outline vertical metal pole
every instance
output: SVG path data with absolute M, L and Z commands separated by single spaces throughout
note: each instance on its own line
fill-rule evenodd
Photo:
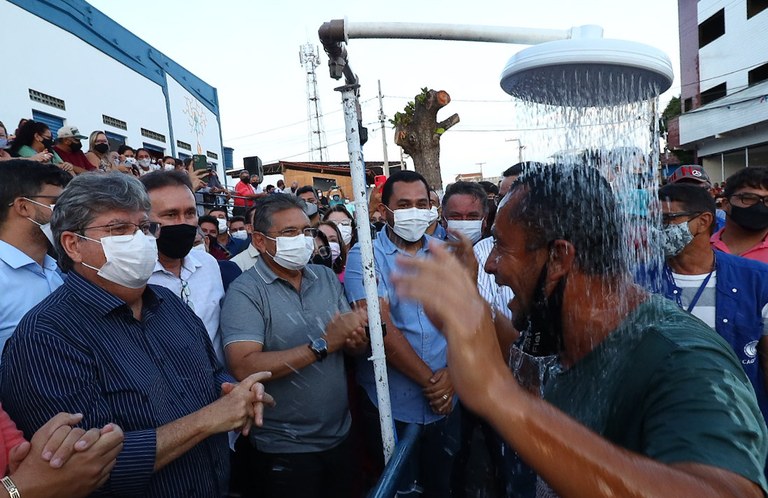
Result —
M 720 157 L 721 155 L 721 181 L 722 183 L 725 179 L 724 172 L 724 155 L 721 151 Z
M 745 147 L 745 167 L 749 167 L 749 148 L 747 147 Z
M 354 192 L 358 242 L 361 254 L 364 286 L 366 296 L 372 354 L 369 360 L 373 361 L 385 464 L 389 461 L 393 453 L 395 444 L 394 429 L 389 392 L 386 359 L 384 348 L 377 288 L 367 200 L 365 169 L 359 135 L 356 90 L 359 85 L 346 85 L 335 89 L 342 93 L 342 100 L 345 122 L 346 139 L 348 147 L 350 170 Z
M 385 123 L 386 117 L 384 113 L 383 106 L 383 98 L 381 90 L 381 84 L 379 79 L 378 81 L 378 98 L 380 106 L 379 113 L 379 117 L 381 125 L 382 140 L 383 150 L 383 174 L 388 177 L 390 173 L 389 172 L 388 152 L 387 148 L 386 135 L 386 128 Z

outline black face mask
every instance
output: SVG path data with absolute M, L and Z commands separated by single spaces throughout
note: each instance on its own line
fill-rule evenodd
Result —
M 242 177 L 240 178 L 241 182 L 245 183 L 249 183 L 250 182 L 250 178 L 248 177 Z
M 329 248 L 324 248 L 328 251 L 320 251 L 325 253 L 325 256 L 320 253 L 315 254 L 311 259 L 310 263 L 315 264 L 326 266 L 331 269 L 333 264 L 331 252 Z
M 103 154 L 109 151 L 109 145 L 105 143 L 94 144 L 94 150 L 100 154 Z
M 49 138 L 47 138 L 42 140 L 42 143 L 45 149 L 51 149 L 53 145 L 53 140 Z
M 195 237 L 197 233 L 197 228 L 195 225 L 181 224 L 175 225 L 166 225 L 162 226 L 159 237 L 157 240 L 157 247 L 159 252 L 165 256 L 174 259 L 182 259 L 189 253 L 193 246 Z
M 70 150 L 74 152 L 80 151 L 82 148 L 82 143 L 78 141 L 70 144 Z
M 384 221 L 378 221 L 373 223 L 374 229 L 375 227 L 376 232 L 378 232 L 382 230 L 386 224 Z
M 525 338 L 523 345 L 523 351 L 533 356 L 545 356 L 559 354 L 563 345 L 562 316 L 563 295 L 565 286 L 565 278 L 560 279 L 551 295 L 547 297 L 544 290 L 547 273 L 547 266 L 545 265 L 540 274 L 534 294 L 533 301 L 528 316 L 521 316 L 515 317 L 515 325 L 518 330 L 522 331 Z
M 768 228 L 768 208 L 761 201 L 753 206 L 747 207 L 740 207 L 731 205 L 730 217 L 735 223 L 745 230 L 757 232 L 762 231 Z

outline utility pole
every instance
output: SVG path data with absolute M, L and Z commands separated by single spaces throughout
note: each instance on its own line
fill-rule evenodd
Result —
M 388 155 L 386 137 L 386 116 L 383 109 L 383 98 L 381 88 L 381 83 L 378 79 L 378 98 L 380 106 L 379 113 L 379 118 L 381 125 L 381 131 L 383 150 L 383 174 L 389 178 L 389 170 Z
M 505 142 L 517 142 L 518 146 L 518 161 L 519 163 L 523 162 L 523 160 L 522 151 L 525 147 L 519 138 L 513 138 L 509 139 L 505 139 Z
M 483 170 L 483 165 L 487 163 L 485 162 L 476 162 L 478 163 L 474 163 L 479 166 L 481 179 L 482 180 L 484 179 Z

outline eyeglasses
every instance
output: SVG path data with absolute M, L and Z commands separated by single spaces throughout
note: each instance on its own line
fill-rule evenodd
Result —
M 768 196 L 760 196 L 756 194 L 750 193 L 741 193 L 739 194 L 733 194 L 728 197 L 730 203 L 732 198 L 737 198 L 742 205 L 746 207 L 754 206 L 759 202 L 768 207 Z
M 110 236 L 134 235 L 139 229 L 146 235 L 150 235 L 156 238 L 158 237 L 161 229 L 161 223 L 145 221 L 139 224 L 129 223 L 131 222 L 119 223 L 115 223 L 106 225 L 85 227 L 79 231 L 83 234 L 86 230 L 99 229 L 103 229 L 109 232 Z
M 313 238 L 317 236 L 318 229 L 314 228 L 297 229 L 293 228 L 289 228 L 283 230 L 279 232 L 261 232 L 265 235 L 268 233 L 273 233 L 280 237 L 293 237 L 304 234 L 304 236 Z
M 348 220 L 338 221 L 337 221 L 332 222 L 339 226 L 352 226 L 352 220 L 346 219 Z
M 181 279 L 181 291 L 180 296 L 182 300 L 188 307 L 194 311 L 194 305 L 191 299 L 191 290 L 190 292 L 188 281 Z
M 678 212 L 662 213 L 662 222 L 664 225 L 668 225 L 678 218 L 685 217 L 695 217 L 703 213 L 702 212 L 682 211 L 683 212 Z

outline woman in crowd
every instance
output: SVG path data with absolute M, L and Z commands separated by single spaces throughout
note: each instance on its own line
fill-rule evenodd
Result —
M 329 208 L 323 217 L 323 221 L 331 221 L 335 223 L 339 229 L 341 236 L 341 240 L 346 253 L 357 241 L 356 225 L 352 216 L 346 208 L 342 205 L 337 205 Z
M 117 167 L 110 160 L 109 152 L 111 151 L 107 137 L 103 131 L 97 131 L 92 132 L 89 138 L 89 150 L 86 154 L 86 156 L 92 165 L 102 171 L 109 171 L 114 169 Z
M 343 284 L 346 264 L 347 250 L 343 242 L 343 238 L 338 225 L 331 221 L 321 221 L 318 226 L 319 231 L 326 235 L 331 253 L 332 268 L 337 275 L 341 283 Z
M 12 158 L 6 149 L 9 147 L 9 139 L 8 135 L 7 130 L 4 124 L 0 120 L 0 161 L 4 160 L 8 160 Z
M 11 156 L 24 158 L 45 163 L 51 163 L 72 174 L 73 169 L 72 165 L 63 161 L 53 149 L 53 139 L 52 132 L 45 123 L 28 120 L 18 129 L 9 152 Z

